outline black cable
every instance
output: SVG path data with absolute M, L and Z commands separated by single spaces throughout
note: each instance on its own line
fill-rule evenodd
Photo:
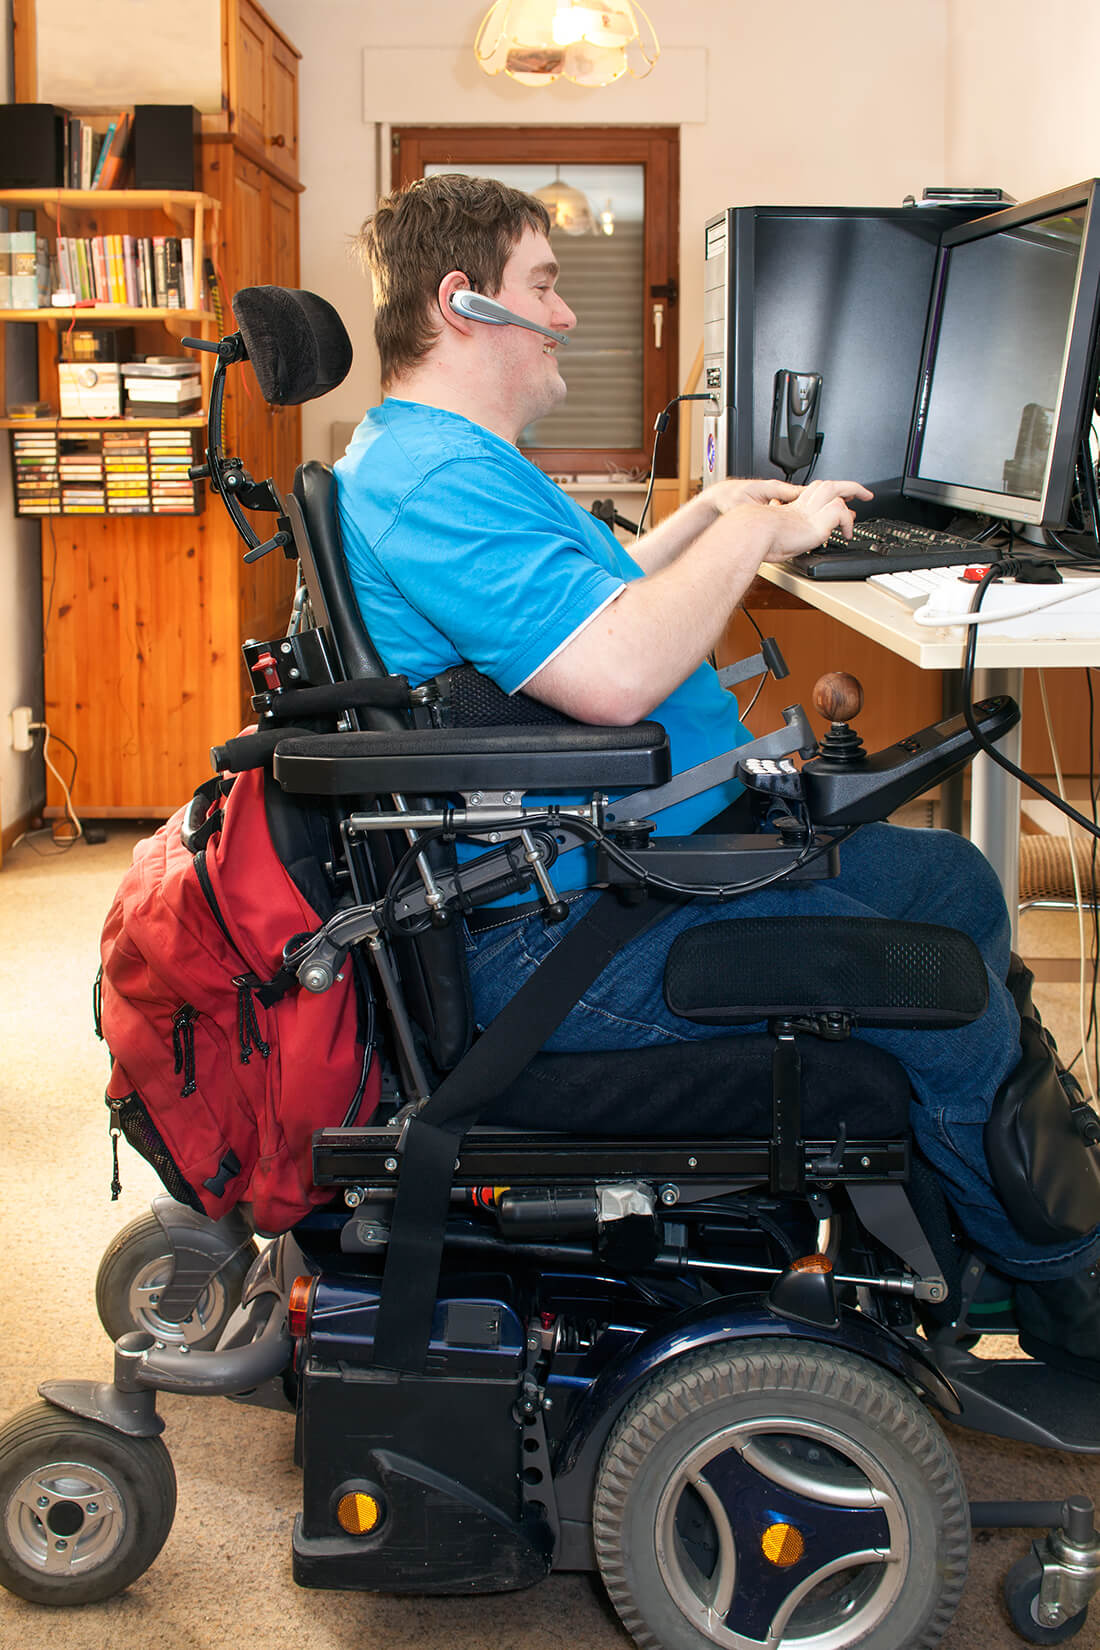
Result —
M 1077 822 L 1095 838 L 1100 838 L 1100 825 L 1094 824 L 1041 782 L 1004 756 L 979 728 L 974 713 L 972 698 L 978 625 L 969 625 L 964 658 L 962 690 L 963 694 L 962 710 L 967 727 L 980 749 L 1006 771 L 1071 819 Z M 1016 573 L 1023 564 L 1018 561 L 1003 561 L 985 573 L 976 588 L 969 610 L 973 614 L 979 611 L 989 584 L 1009 573 Z
M 672 408 L 682 401 L 715 401 L 715 397 L 709 392 L 681 394 L 673 397 L 658 415 L 654 424 L 654 439 L 652 451 L 649 482 L 638 524 L 636 538 L 641 537 L 652 496 L 656 475 L 656 457 L 661 436 L 667 428 Z
M 721 903 L 771 885 L 813 861 L 854 834 L 861 827 L 853 825 L 825 842 L 814 843 L 812 836 L 800 853 L 786 865 L 764 876 L 741 883 L 719 884 L 679 883 L 646 870 L 642 862 L 614 842 L 608 832 L 586 820 L 571 817 L 568 825 L 602 845 L 610 860 L 636 877 L 642 887 L 678 897 L 709 899 Z M 416 926 L 402 924 L 396 916 L 396 901 L 417 884 L 412 880 L 402 889 L 397 880 L 426 847 L 445 836 L 465 841 L 477 841 L 472 833 L 435 827 L 423 831 L 402 857 L 391 876 L 383 902 L 382 922 L 388 931 L 398 937 L 414 937 L 431 926 L 430 914 L 416 920 Z M 522 829 L 560 826 L 560 820 L 552 812 L 524 819 Z M 461 868 L 456 874 L 456 886 L 461 892 L 461 872 Z

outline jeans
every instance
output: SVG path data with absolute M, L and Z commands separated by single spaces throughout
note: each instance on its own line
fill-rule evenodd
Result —
M 950 926 L 970 934 L 982 954 L 988 974 L 989 1000 L 985 1013 L 970 1025 L 948 1030 L 858 1030 L 855 1034 L 886 1049 L 906 1067 L 912 1086 L 911 1126 L 919 1149 L 937 1171 L 971 1242 L 1002 1272 L 1029 1281 L 1071 1275 L 1100 1254 L 1100 1231 L 1070 1245 L 1039 1246 L 1018 1234 L 994 1192 L 984 1152 L 983 1130 L 995 1092 L 1020 1059 L 1019 1018 L 1005 981 L 1010 962 L 1010 925 L 999 882 L 985 858 L 968 841 L 947 831 L 905 829 L 879 824 L 865 827 L 840 847 L 840 875 L 824 881 L 763 889 L 722 905 L 695 901 L 669 911 L 657 925 L 626 945 L 584 994 L 543 1046 L 550 1052 L 636 1048 L 671 1042 L 732 1036 L 762 1027 L 707 1026 L 676 1017 L 666 1005 L 662 989 L 665 958 L 674 938 L 687 927 L 744 917 L 821 916 L 881 917 Z M 550 926 L 536 913 L 467 935 L 467 957 L 477 1023 L 486 1026 L 599 895 L 590 889 L 572 898 L 569 918 Z

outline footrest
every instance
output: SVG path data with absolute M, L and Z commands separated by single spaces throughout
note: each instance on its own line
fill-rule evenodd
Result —
M 1100 1454 L 1100 1385 L 1034 1360 L 1023 1358 L 999 1360 L 973 1359 L 973 1366 L 945 1370 L 962 1404 L 962 1413 L 952 1418 L 957 1425 L 1022 1442 L 1084 1454 Z

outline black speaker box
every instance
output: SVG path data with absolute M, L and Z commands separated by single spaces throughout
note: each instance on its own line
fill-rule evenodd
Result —
M 134 106 L 132 144 L 133 186 L 139 189 L 150 188 L 180 190 L 193 190 L 199 187 L 201 172 L 199 150 L 201 119 L 197 108 L 184 105 L 151 104 Z
M 49 104 L 27 103 L 0 103 L 0 189 L 39 189 L 56 187 L 63 184 L 66 112 Z

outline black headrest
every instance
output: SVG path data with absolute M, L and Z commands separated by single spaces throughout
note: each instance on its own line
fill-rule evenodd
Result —
M 263 397 L 269 404 L 295 405 L 326 394 L 344 380 L 352 362 L 352 346 L 339 315 L 329 303 L 312 292 L 269 286 L 243 288 L 232 298 L 233 311 Z

